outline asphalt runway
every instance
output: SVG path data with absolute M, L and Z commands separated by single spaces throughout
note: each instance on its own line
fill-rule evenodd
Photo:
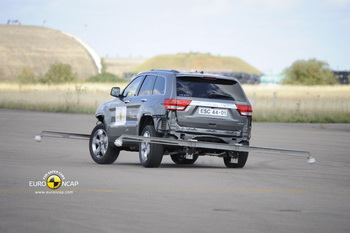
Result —
M 46 138 L 40 143 L 34 142 L 34 136 L 43 130 L 83 133 L 90 133 L 96 121 L 93 115 L 32 112 L 15 110 L 0 109 L 0 233 L 41 232 L 153 232 L 183 232 L 260 232 L 291 232 L 346 233 L 350 232 L 350 124 L 294 124 L 254 123 L 251 145 L 310 151 L 317 161 L 314 165 L 308 164 L 306 157 L 289 156 L 284 154 L 251 153 L 244 169 L 228 169 L 219 157 L 200 157 L 194 165 L 186 166 L 175 165 L 169 157 L 164 157 L 162 164 L 159 168 L 145 168 L 138 164 L 138 153 L 122 152 L 116 162 L 111 165 L 99 165 L 94 163 L 90 157 L 88 149 L 88 141 L 79 140 Z M 54 191 L 41 184 L 54 171 L 60 172 L 66 185 Z

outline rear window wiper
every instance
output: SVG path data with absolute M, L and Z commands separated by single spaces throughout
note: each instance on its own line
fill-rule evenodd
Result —
M 208 97 L 210 98 L 225 99 L 230 99 L 234 100 L 234 99 L 233 97 L 229 95 L 226 95 L 213 93 L 211 95 L 210 93 Z

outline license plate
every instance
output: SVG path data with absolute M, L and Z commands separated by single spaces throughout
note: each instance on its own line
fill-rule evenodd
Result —
M 220 116 L 227 116 L 227 110 L 225 109 L 220 109 L 204 108 L 199 108 L 199 114 L 205 115 Z

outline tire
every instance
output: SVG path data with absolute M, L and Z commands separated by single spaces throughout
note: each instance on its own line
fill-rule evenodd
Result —
M 244 152 L 228 151 L 227 154 L 227 156 L 223 158 L 225 164 L 227 168 L 242 168 L 245 166 L 248 156 L 249 152 Z M 231 157 L 232 152 L 233 153 L 235 154 L 235 158 Z
M 193 159 L 187 159 L 183 156 L 185 155 L 171 155 L 171 158 L 174 163 L 179 165 L 188 164 L 186 165 L 193 164 L 194 164 L 198 158 L 199 156 L 194 154 Z
M 92 158 L 96 163 L 101 164 L 111 164 L 118 158 L 120 150 L 113 146 L 111 142 L 109 140 L 109 136 L 107 133 L 105 125 L 103 123 L 96 125 L 96 126 L 93 130 L 90 136 L 89 145 L 90 154 Z
M 158 167 L 161 163 L 163 157 L 164 149 L 163 145 L 151 143 L 141 142 L 139 148 L 139 155 L 140 163 L 145 167 Z M 158 135 L 153 125 L 146 125 L 141 134 L 141 136 L 148 137 L 157 137 Z

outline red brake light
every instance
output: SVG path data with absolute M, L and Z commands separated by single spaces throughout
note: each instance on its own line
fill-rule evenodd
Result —
M 184 111 L 191 102 L 191 100 L 172 99 L 171 99 L 165 99 L 164 101 L 164 105 L 165 109 L 170 110 Z
M 236 104 L 236 106 L 241 116 L 252 116 L 252 111 L 253 113 L 251 105 L 242 105 Z

